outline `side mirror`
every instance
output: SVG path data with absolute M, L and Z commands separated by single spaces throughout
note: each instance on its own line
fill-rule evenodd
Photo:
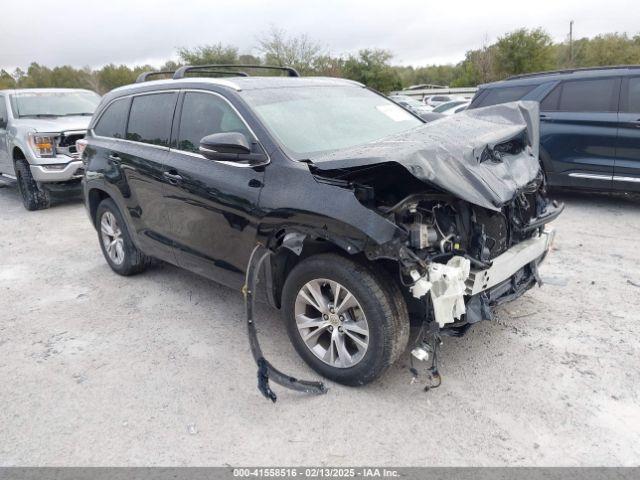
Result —
M 8 123 L 8 121 L 4 118 L 0 117 L 0 128 L 5 130 Z
M 209 135 L 201 139 L 199 149 L 200 153 L 207 158 L 212 160 L 241 161 L 243 155 L 247 155 L 251 153 L 251 147 L 245 135 L 238 132 L 228 132 L 226 133 L 218 133 Z

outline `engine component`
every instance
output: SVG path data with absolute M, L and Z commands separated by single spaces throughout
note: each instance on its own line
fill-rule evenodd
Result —
M 438 241 L 438 234 L 435 228 L 423 223 L 416 222 L 410 225 L 409 229 L 410 237 L 410 245 L 415 248 L 420 249 L 424 249 L 436 244 Z

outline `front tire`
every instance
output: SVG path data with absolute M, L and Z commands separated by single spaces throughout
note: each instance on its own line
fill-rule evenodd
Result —
M 133 243 L 122 215 L 112 198 L 107 198 L 100 203 L 96 212 L 96 226 L 102 252 L 107 262 L 113 271 L 124 276 L 128 276 L 140 273 L 146 269 L 151 262 L 151 258 L 142 253 Z
M 409 335 L 409 320 L 406 305 L 398 288 L 384 273 L 336 254 L 320 254 L 307 258 L 294 267 L 287 278 L 283 290 L 282 309 L 289 336 L 296 350 L 309 366 L 325 377 L 342 384 L 353 386 L 366 384 L 378 378 L 406 349 Z
M 15 169 L 18 187 L 25 208 L 30 211 L 45 209 L 50 206 L 50 196 L 48 191 L 40 187 L 33 177 L 28 164 L 25 160 L 20 159 L 15 161 Z

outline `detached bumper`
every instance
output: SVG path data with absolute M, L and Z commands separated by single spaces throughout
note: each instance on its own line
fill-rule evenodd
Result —
M 80 178 L 84 175 L 83 162 L 80 160 L 76 160 L 64 165 L 31 165 L 30 168 L 34 180 L 45 183 L 46 182 L 62 182 Z
M 525 266 L 537 260 L 542 260 L 549 249 L 555 235 L 555 231 L 551 228 L 547 226 L 542 233 L 516 245 L 494 259 L 490 268 L 484 270 L 472 269 L 466 282 L 466 295 L 472 296 L 496 286 L 509 279 Z

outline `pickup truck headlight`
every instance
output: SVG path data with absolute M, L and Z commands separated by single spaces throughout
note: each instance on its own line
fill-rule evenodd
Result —
M 33 151 L 37 157 L 44 158 L 55 157 L 56 152 L 55 149 L 55 140 L 56 136 L 52 134 L 29 133 L 29 142 L 31 147 Z

